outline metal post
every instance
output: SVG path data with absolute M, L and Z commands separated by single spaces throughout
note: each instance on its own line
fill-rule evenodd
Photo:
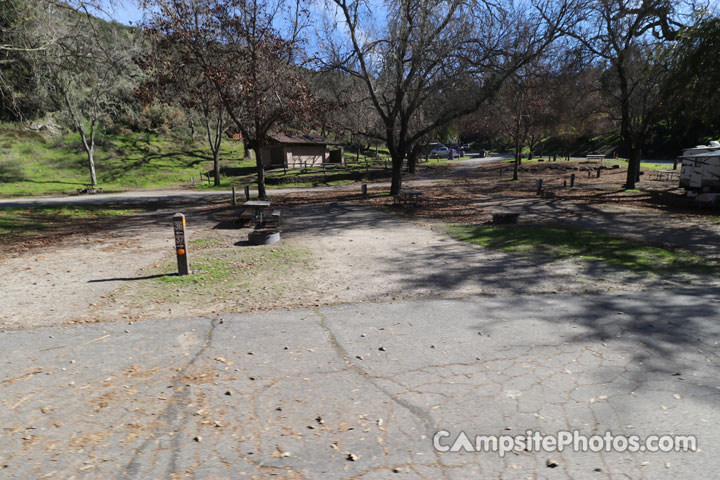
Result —
M 570 188 L 572 188 L 574 187 L 575 179 L 575 175 L 573 172 L 570 177 Z
M 543 180 L 541 179 L 537 179 L 536 183 L 537 185 L 537 190 L 536 194 L 539 195 L 541 195 L 543 188 L 542 190 Z
M 192 176 L 191 175 L 190 180 L 191 186 L 194 186 L 194 177 Z
M 367 198 L 367 184 L 362 184 L 361 186 L 361 190 L 363 198 Z
M 182 276 L 190 274 L 186 242 L 186 230 L 185 232 L 186 223 L 185 216 L 180 213 L 176 213 L 173 217 L 173 226 L 178 268 L 178 275 Z
M 236 194 L 236 187 L 234 186 L 232 186 L 232 204 L 233 206 L 237 205 Z
M 250 200 L 250 190 L 249 185 L 245 185 L 244 188 L 244 193 L 246 201 Z
M 598 168 L 598 169 L 596 173 L 596 178 L 600 178 L 601 173 L 601 169 Z

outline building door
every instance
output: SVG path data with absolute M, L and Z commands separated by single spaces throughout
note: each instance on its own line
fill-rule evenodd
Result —
M 271 166 L 285 166 L 285 149 L 282 147 L 275 147 L 270 149 L 270 162 Z

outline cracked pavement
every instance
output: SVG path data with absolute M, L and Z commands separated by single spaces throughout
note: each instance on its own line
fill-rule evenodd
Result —
M 537 478 L 719 478 L 718 434 L 720 385 L 717 375 L 720 307 L 718 289 L 691 288 L 649 292 L 472 296 L 460 299 L 399 301 L 182 319 L 10 329 L 1 332 L 0 475 L 4 478 L 341 478 L 514 479 Z M 435 431 L 466 432 L 468 436 L 520 434 L 531 428 L 548 434 L 576 429 L 585 434 L 696 434 L 699 450 L 682 453 L 560 452 L 515 452 L 500 458 L 496 453 L 438 453 L 431 442 Z

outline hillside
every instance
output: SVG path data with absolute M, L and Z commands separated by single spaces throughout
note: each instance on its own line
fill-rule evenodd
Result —
M 141 188 L 154 188 L 186 186 L 190 184 L 190 177 L 194 177 L 196 185 L 203 186 L 200 174 L 211 170 L 212 160 L 207 148 L 201 140 L 190 141 L 169 135 L 142 134 L 100 136 L 96 148 L 96 162 L 99 184 L 105 191 L 116 191 Z M 86 157 L 77 134 L 67 134 L 56 136 L 45 135 L 13 124 L 2 124 L 0 128 L 0 196 L 30 195 L 56 193 L 71 193 L 89 183 Z M 242 163 L 243 155 L 241 143 L 225 141 L 221 155 L 223 166 L 243 169 L 250 173 L 255 170 L 252 163 Z

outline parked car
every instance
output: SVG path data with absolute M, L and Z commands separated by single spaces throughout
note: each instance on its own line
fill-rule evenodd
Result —
M 470 146 L 469 144 L 465 144 L 460 147 L 464 152 L 469 152 L 470 150 Z
M 438 144 L 431 149 L 429 153 L 429 156 L 436 157 L 447 156 L 449 151 L 448 147 L 445 146 L 441 144 Z

